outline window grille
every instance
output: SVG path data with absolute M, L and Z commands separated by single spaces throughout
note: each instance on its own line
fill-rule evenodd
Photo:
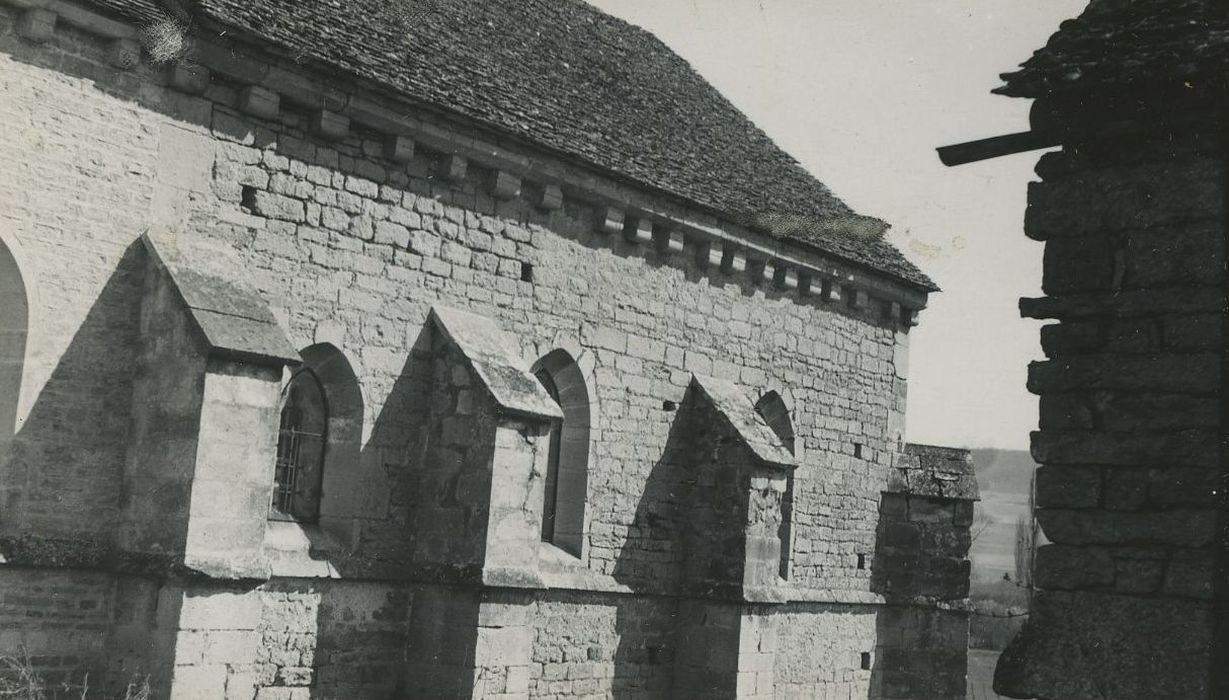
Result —
M 304 371 L 292 378 L 286 403 L 281 414 L 272 500 L 272 517 L 277 519 L 314 520 L 318 513 L 320 484 L 325 443 L 325 420 L 322 388 L 312 372 Z

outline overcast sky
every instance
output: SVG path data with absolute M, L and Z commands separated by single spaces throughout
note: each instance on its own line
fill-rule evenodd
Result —
M 934 147 L 1027 129 L 1028 101 L 988 94 L 999 82 L 997 74 L 1011 69 L 1042 45 L 1062 20 L 1079 14 L 1085 0 L 590 0 L 594 5 L 653 32 L 692 65 L 809 170 L 858 211 L 891 222 L 890 238 L 945 290 L 933 296 L 913 333 L 907 440 L 958 446 L 1027 447 L 1029 431 L 1036 429 L 1036 399 L 1025 391 L 1027 363 L 1040 357 L 1037 322 L 1019 319 L 1017 298 L 1040 295 L 1042 245 L 1025 238 L 1021 230 L 1026 190 L 1038 152 L 952 168 L 940 165 Z

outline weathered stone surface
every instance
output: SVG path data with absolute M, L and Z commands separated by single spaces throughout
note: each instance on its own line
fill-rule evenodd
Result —
M 1218 464 L 1217 439 L 1213 433 L 1203 430 L 1187 430 L 1176 433 L 1143 434 L 1135 433 L 1105 433 L 1081 431 L 1036 431 L 1032 436 L 1032 455 L 1039 463 L 1069 465 L 1143 466 L 1162 463 L 1213 469 Z
M 1192 509 L 1158 512 L 1117 513 L 1097 510 L 1070 510 L 1050 508 L 1038 508 L 1036 518 L 1049 540 L 1057 544 L 1078 545 L 1104 545 L 1121 544 L 1144 545 L 1154 544 L 1181 547 L 1202 547 L 1211 543 L 1215 533 L 1215 511 Z
M 1045 508 L 1095 508 L 1101 501 L 1101 472 L 1099 468 L 1071 466 L 1041 466 L 1036 471 L 1035 483 L 1037 506 Z
M 489 319 L 454 309 L 437 306 L 432 309 L 431 316 L 437 327 L 460 351 L 493 399 L 505 410 L 513 413 L 545 418 L 563 418 L 559 408 L 529 371 L 528 364 L 520 356 L 513 341 Z
M 1126 390 L 1183 393 L 1199 395 L 1212 395 L 1218 390 L 1220 373 L 1219 358 L 1211 354 L 1190 354 L 1136 359 L 1116 356 L 1074 357 L 1032 363 L 1030 367 L 1028 387 L 1031 392 L 1039 394 L 1089 390 Z
M 1052 241 L 1057 238 L 1109 231 L 1137 229 L 1185 221 L 1195 216 L 1215 220 L 1220 214 L 1222 165 L 1209 158 L 1188 161 L 1156 162 L 1124 167 L 1082 171 L 1068 176 L 1029 185 L 1029 204 L 1025 218 L 1025 231 L 1032 239 Z
M 997 665 L 994 685 L 996 692 L 1059 698 L 1094 697 L 1133 698 L 1189 698 L 1208 697 L 1208 675 L 1191 669 L 1206 669 L 1210 659 L 1213 620 L 1210 608 L 1204 604 L 1175 600 L 1149 599 L 1100 593 L 1044 591 L 1035 594 L 1032 611 L 1022 633 L 1012 641 Z
M 1048 545 L 1037 548 L 1035 563 L 1036 571 L 1036 586 L 1043 589 L 1057 589 L 1074 590 L 1112 586 L 1115 580 L 1115 562 L 1104 549 L 1091 547 L 1075 547 L 1060 545 Z
M 168 276 L 212 352 L 268 360 L 280 364 L 298 364 L 299 355 L 273 317 L 264 301 L 254 292 L 228 280 L 199 273 L 181 262 L 168 259 L 153 236 L 146 234 L 142 240 L 156 270 Z
M 1054 295 L 1068 293 L 1106 290 L 1114 288 L 1118 273 L 1116 255 L 1119 250 L 1117 241 L 1107 237 L 1099 236 L 1051 240 L 1045 247 L 1043 262 L 1043 292 Z
M 691 386 L 697 393 L 711 401 L 713 406 L 727 421 L 740 440 L 766 465 L 793 469 L 796 463 L 789 451 L 756 410 L 753 402 L 733 383 L 707 376 L 693 375 Z

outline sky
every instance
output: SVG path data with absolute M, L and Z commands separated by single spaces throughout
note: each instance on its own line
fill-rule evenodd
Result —
M 1040 296 L 1042 246 L 1021 233 L 1027 186 L 1040 151 L 951 168 L 941 165 L 935 147 L 1027 130 L 1030 101 L 991 95 L 1001 72 L 1009 71 L 1043 45 L 1062 20 L 1078 15 L 1086 0 L 588 0 L 595 6 L 651 31 L 687 61 L 804 166 L 858 212 L 889 221 L 889 238 L 940 285 L 912 333 L 906 440 L 912 442 L 971 447 L 1025 448 L 1037 422 L 1037 400 L 1025 390 L 1028 362 L 1040 358 L 1038 322 L 1020 319 L 1017 304 L 1021 296 Z

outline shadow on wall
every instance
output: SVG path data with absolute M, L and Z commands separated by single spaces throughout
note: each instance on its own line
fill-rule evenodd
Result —
M 876 647 L 874 653 L 862 657 L 863 668 L 871 668 L 871 698 L 924 697 L 939 700 L 963 700 L 967 694 L 968 614 L 960 610 L 937 610 L 933 601 L 957 601 L 968 596 L 969 571 L 966 556 L 970 544 L 968 524 L 972 513 L 972 501 L 940 500 L 902 493 L 883 492 L 881 496 L 871 579 L 871 591 L 883 595 L 887 602 L 876 619 Z
M 685 527 L 690 525 L 683 519 L 683 508 L 697 479 L 687 466 L 692 442 L 689 437 L 692 403 L 688 395 L 680 405 L 669 432 L 663 452 L 650 471 L 631 522 L 626 522 L 627 536 L 617 555 L 613 572 L 614 580 L 639 594 L 648 593 L 677 592 L 681 586 L 684 562 Z M 676 635 L 679 607 L 677 602 L 670 618 L 650 620 L 639 614 L 630 600 L 621 602 L 616 617 L 618 643 L 614 653 L 613 698 L 626 700 L 649 697 L 671 697 L 674 689 L 674 668 L 681 640 Z
M 0 432 L 0 557 L 10 565 L 96 568 L 110 562 L 114 555 L 128 440 L 133 373 L 132 350 L 137 344 L 143 261 L 139 242 L 126 249 L 32 404 L 30 412 L 5 449 L 5 435 Z M 22 644 L 42 667 L 35 669 L 47 678 L 61 678 L 94 668 L 93 678 L 104 678 L 104 657 L 110 645 L 108 627 L 96 623 L 99 609 L 108 610 L 113 602 L 108 596 L 92 597 L 90 575 L 79 573 L 63 577 L 47 574 L 42 595 L 0 605 L 5 633 L 0 654 L 16 654 Z M 22 366 L 12 362 L 24 342 L 24 329 L 14 325 L 20 310 L 13 295 L 20 278 L 6 249 L 0 244 L 3 330 L 3 351 L 0 419 L 12 430 Z M 38 599 L 47 598 L 80 601 L 80 605 L 54 605 L 37 615 Z M 21 609 L 5 610 L 5 604 L 22 605 Z

